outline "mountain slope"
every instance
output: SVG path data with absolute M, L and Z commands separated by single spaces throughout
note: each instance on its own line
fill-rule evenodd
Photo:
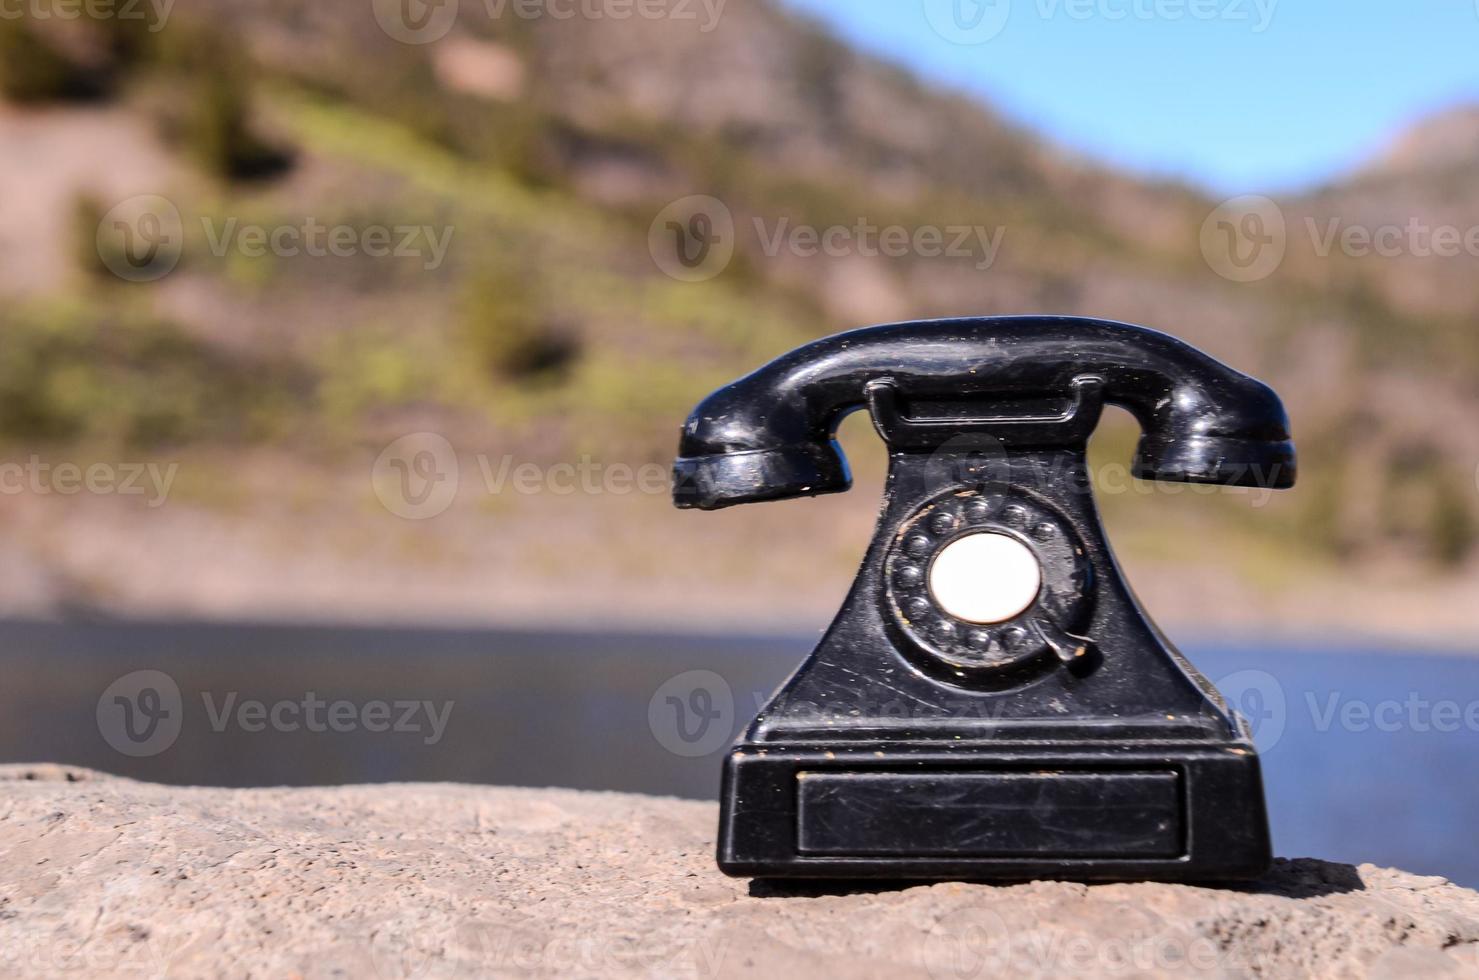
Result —
M 1273 567 L 1473 567 L 1479 366 L 1473 258 L 1351 254 L 1322 246 L 1331 228 L 1479 223 L 1479 174 L 1465 162 L 1465 138 L 1421 132 L 1384 164 L 1310 196 L 1280 201 L 1288 256 L 1257 282 L 1231 282 L 1204 251 L 1203 226 L 1217 203 L 1186 187 L 1145 183 L 1065 156 L 981 106 L 851 50 L 769 0 L 730 4 L 712 32 L 688 22 L 493 18 L 469 2 L 444 38 L 422 45 L 396 41 L 363 2 L 216 0 L 176 14 L 164 31 L 88 46 L 87 78 L 107 80 L 89 107 L 35 98 L 0 112 L 7 145 L 93 145 L 44 173 L 9 151 L 7 166 L 47 208 L 30 208 L 24 228 L 0 216 L 0 270 L 26 257 L 47 274 L 3 280 L 14 302 L 0 313 L 20 366 L 0 375 L 0 437 L 17 452 L 163 453 L 196 461 L 196 504 L 288 520 L 260 483 L 234 475 L 244 457 L 304 470 L 296 492 L 326 509 L 392 438 L 419 430 L 548 465 L 589 455 L 634 466 L 666 464 L 677 423 L 707 390 L 812 337 L 868 322 L 939 315 L 1058 312 L 1131 320 L 1173 332 L 1275 385 L 1287 399 L 1302 451 L 1302 487 L 1272 500 L 1227 494 L 1212 499 L 1100 487 L 1108 518 L 1131 556 L 1205 562 L 1273 589 L 1291 586 Z M 95 232 L 113 204 L 136 194 L 163 194 L 182 214 L 179 265 L 154 283 L 121 282 L 99 267 Z M 309 225 L 416 229 L 447 247 L 392 257 L 250 254 L 233 235 L 244 228 L 303 230 Z M 674 278 L 666 208 L 694 194 L 716 199 L 732 224 L 733 260 Z M 759 518 L 723 525 L 707 575 L 752 575 Z M 873 502 L 855 500 L 826 548 L 828 568 L 847 569 Z M 531 502 L 491 493 L 457 511 L 459 528 L 509 520 Z M 1119 417 L 1096 444 L 1096 459 L 1123 468 L 1134 433 Z M 640 542 L 594 559 L 641 583 Z M 521 546 L 553 581 L 570 572 L 529 537 Z M 36 23 L 34 39 L 75 60 L 79 46 Z M 863 439 L 854 451 L 866 480 L 880 466 L 877 447 Z M 606 503 L 561 512 L 575 525 L 615 514 Z M 447 543 L 457 560 L 481 569 L 498 557 Z M 909 243 L 892 256 L 882 245 L 890 227 Z M 643 497 L 639 527 L 661 519 Z M 147 342 L 94 344 L 97 336 L 146 338 Z

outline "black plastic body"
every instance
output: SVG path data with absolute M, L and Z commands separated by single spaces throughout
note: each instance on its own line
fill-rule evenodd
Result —
M 704 508 L 846 489 L 849 474 L 832 437 L 842 414 L 865 405 L 890 449 L 890 471 L 878 529 L 845 604 L 815 650 L 758 716 L 725 761 L 718 860 L 729 874 L 763 877 L 1233 880 L 1260 876 L 1271 859 L 1257 755 L 1241 719 L 1152 625 L 1123 579 L 1104 534 L 1090 490 L 1084 451 L 1105 402 L 1129 407 L 1144 427 L 1135 472 L 1148 478 L 1273 487 L 1293 484 L 1294 454 L 1282 405 L 1269 388 L 1160 333 L 1094 319 L 1012 317 L 890 325 L 842 334 L 797 350 L 704 401 L 686 425 L 674 483 L 678 505 Z M 1042 589 L 1029 609 L 1003 624 L 968 623 L 943 611 L 926 585 L 931 561 L 956 538 L 981 531 L 1011 536 L 1031 549 L 1042 569 Z

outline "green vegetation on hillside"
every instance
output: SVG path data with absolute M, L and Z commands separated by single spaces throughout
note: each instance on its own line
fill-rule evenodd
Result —
M 193 338 L 176 325 L 142 313 L 119 311 L 104 313 L 98 309 L 67 304 L 8 307 L 0 315 L 0 331 L 5 338 L 5 357 L 0 359 L 0 440 L 34 446 L 81 442 L 141 447 L 207 442 L 224 443 L 284 436 L 304 394 L 303 380 L 290 365 L 265 363 L 225 354 Z
M 312 59 L 263 28 L 295 4 L 234 6 L 212 0 L 155 34 L 114 20 L 79 25 L 87 44 L 27 20 L 0 20 L 0 94 L 27 107 L 78 99 L 105 100 L 154 126 L 190 176 L 164 189 L 185 218 L 184 260 L 157 285 L 116 280 L 95 228 L 113 201 L 83 194 L 71 216 L 78 287 L 67 299 L 0 311 L 9 350 L 0 370 L 0 441 L 199 445 L 283 439 L 313 449 L 376 439 L 400 417 L 426 418 L 559 454 L 593 443 L 651 459 L 669 453 L 675 425 L 704 391 L 803 341 L 859 323 L 860 293 L 880 309 L 917 316 L 1045 310 L 1156 319 L 1300 396 L 1305 375 L 1299 341 L 1318 325 L 1347 347 L 1350 391 L 1391 370 L 1422 373 L 1448 394 L 1476 392 L 1479 338 L 1460 315 L 1407 302 L 1366 263 L 1300 264 L 1268 282 L 1236 287 L 1212 275 L 1195 244 L 1210 203 L 1186 188 L 1152 186 L 1062 160 L 979 107 L 939 93 L 758 2 L 731 12 L 730 31 L 763 22 L 797 43 L 774 55 L 772 82 L 783 95 L 729 119 L 718 65 L 669 44 L 623 49 L 636 36 L 579 32 L 560 22 L 479 24 L 465 40 L 516 61 L 528 75 L 520 98 L 481 97 L 447 83 L 437 45 L 403 45 L 351 17 L 313 21 Z M 1312 551 L 1338 562 L 1367 549 L 1401 549 L 1445 566 L 1468 561 L 1479 537 L 1479 509 L 1452 433 L 1366 411 L 1359 399 L 1309 399 L 1295 423 L 1305 460 L 1300 493 L 1255 515 L 1241 498 L 1207 504 L 1209 530 L 1248 553 Z M 988 270 L 975 255 L 883 259 L 767 254 L 755 220 L 769 227 L 1001 228 L 1006 246 Z M 225 227 L 293 228 L 309 219 L 354 230 L 422 226 L 447 235 L 445 263 L 410 256 L 283 257 L 212 245 Z M 690 284 L 663 276 L 648 253 L 649 222 L 668 202 L 692 194 L 716 195 L 734 212 L 736 257 L 715 279 Z M 668 85 L 715 109 L 696 123 L 681 99 L 639 98 L 619 85 L 621 71 L 669 71 Z M 1154 527 L 1156 508 L 1106 500 L 1110 515 Z M 1230 309 L 1247 331 L 1234 339 L 1203 323 Z M 583 66 L 577 74 L 558 68 L 561 54 Z M 1132 437 L 1110 436 L 1117 455 Z

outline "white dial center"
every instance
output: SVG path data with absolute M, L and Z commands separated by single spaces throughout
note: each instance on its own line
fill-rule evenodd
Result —
M 1004 534 L 983 532 L 964 536 L 951 543 L 938 554 L 929 571 L 929 588 L 936 602 L 949 614 L 964 621 L 980 624 L 995 624 L 1013 619 L 1034 604 L 1042 585 L 1042 571 L 1034 553 L 1017 539 Z

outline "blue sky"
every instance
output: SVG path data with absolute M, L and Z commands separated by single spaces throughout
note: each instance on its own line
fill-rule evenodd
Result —
M 786 0 L 792 7 L 815 15 L 858 46 L 905 64 L 927 79 L 977 94 L 1008 116 L 1068 147 L 1142 173 L 1179 177 L 1226 194 L 1296 190 L 1336 176 L 1378 150 L 1393 134 L 1426 114 L 1466 101 L 1479 103 L 1479 0 Z

